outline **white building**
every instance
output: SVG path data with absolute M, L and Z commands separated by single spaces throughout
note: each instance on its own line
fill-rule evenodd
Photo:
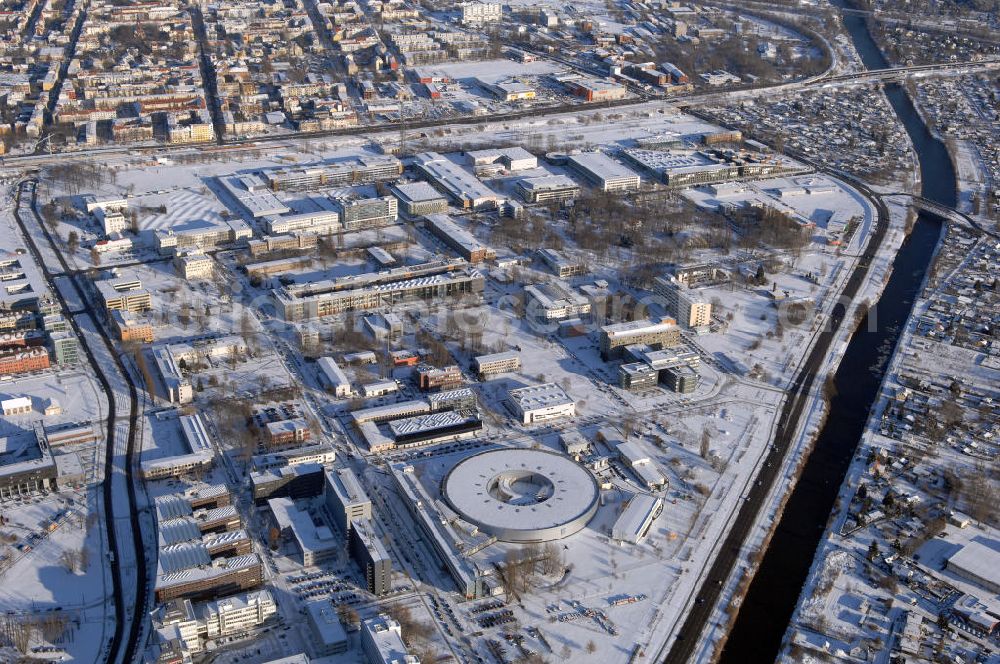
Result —
M 361 642 L 368 664 L 420 664 L 418 658 L 409 653 L 403 641 L 400 624 L 386 615 L 380 614 L 379 616 L 363 621 L 362 625 Z
M 561 387 L 554 383 L 546 383 L 540 385 L 508 390 L 508 401 L 517 417 L 525 424 L 530 424 L 549 420 L 561 417 L 572 417 L 576 414 L 574 402 Z
M 480 376 L 491 375 L 516 371 L 521 368 L 521 360 L 518 352 L 514 351 L 506 351 L 504 352 L 496 353 L 485 355 L 475 357 L 473 361 L 473 369 Z
M 624 465 L 631 469 L 648 489 L 653 490 L 665 487 L 666 480 L 651 458 L 634 442 L 623 442 L 616 447 L 620 459 Z
M 612 527 L 612 539 L 617 541 L 638 544 L 645 538 L 655 520 L 662 511 L 663 502 L 662 498 L 643 494 L 636 494 L 629 502 Z
M 208 602 L 201 607 L 201 616 L 206 637 L 212 639 L 222 636 L 245 633 L 253 628 L 265 623 L 268 619 L 277 614 L 277 606 L 269 590 L 258 590 Z
M 350 396 L 352 391 L 350 383 L 342 369 L 338 366 L 334 359 L 330 357 L 323 357 L 317 360 L 317 365 L 322 373 L 323 379 L 334 392 L 334 396 L 338 398 L 345 398 Z
M 199 250 L 184 253 L 180 253 L 175 257 L 174 262 L 175 268 L 180 276 L 186 280 L 197 279 L 207 279 L 212 277 L 214 266 L 212 257 Z
M 0 405 L 4 416 L 10 416 L 22 414 L 26 414 L 32 412 L 32 398 L 23 396 L 0 401 Z
M 587 152 L 568 156 L 568 166 L 593 185 L 607 192 L 630 191 L 639 189 L 641 180 L 639 175 L 601 152 Z
M 464 25 L 477 25 L 492 22 L 499 22 L 502 18 L 502 5 L 498 3 L 472 2 L 468 2 L 461 5 L 461 20 Z

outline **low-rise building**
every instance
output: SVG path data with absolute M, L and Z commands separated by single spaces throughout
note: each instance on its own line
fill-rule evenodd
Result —
M 565 391 L 555 383 L 546 383 L 539 385 L 512 389 L 508 390 L 507 400 L 519 420 L 524 424 L 529 424 L 546 421 L 562 417 L 573 417 L 576 413 L 575 401 L 567 395 Z
M 277 615 L 277 606 L 270 592 L 265 589 L 230 596 L 209 602 L 199 607 L 205 636 L 209 639 L 245 633 L 265 623 L 272 617 Z
M 94 282 L 105 309 L 112 310 L 124 310 L 134 313 L 147 311 L 152 309 L 152 294 L 143 287 L 139 278 L 123 276 Z
M 174 257 L 174 265 L 179 275 L 186 280 L 197 279 L 207 279 L 212 277 L 214 269 L 214 262 L 210 256 L 199 250 L 179 253 Z
M 516 185 L 518 193 L 527 203 L 538 203 L 559 202 L 578 198 L 580 191 L 579 185 L 569 177 L 562 175 L 548 175 L 521 179 Z
M 151 343 L 154 339 L 154 335 L 151 323 L 146 319 L 138 317 L 126 310 L 116 310 L 112 310 L 111 322 L 120 340 L 124 342 L 133 341 L 138 341 L 144 343 Z
M 414 182 L 416 183 L 398 184 L 393 186 L 390 191 L 399 200 L 399 208 L 407 217 L 415 217 L 446 212 L 448 207 L 447 199 L 431 185 L 425 182 Z
M 588 269 L 584 263 L 567 259 L 562 253 L 555 250 L 544 248 L 537 251 L 537 255 L 546 266 L 558 277 L 563 278 L 585 274 Z
M 520 354 L 515 351 L 506 351 L 504 352 L 485 355 L 475 357 L 473 361 L 473 369 L 480 377 L 516 371 L 521 368 L 521 363 Z
M 425 217 L 425 226 L 439 239 L 455 251 L 463 258 L 471 263 L 477 263 L 494 259 L 496 255 L 495 251 L 482 243 L 468 230 L 458 225 L 448 214 L 429 214 Z
M 420 389 L 424 391 L 440 391 L 453 389 L 462 385 L 464 381 L 461 370 L 457 365 L 451 365 L 446 367 L 440 368 L 425 365 L 417 368 L 418 385 Z
M 666 485 L 666 480 L 654 461 L 634 442 L 623 442 L 617 445 L 618 456 L 622 463 L 634 473 L 647 489 L 654 490 L 662 488 Z
M 612 527 L 612 540 L 634 544 L 639 544 L 647 535 L 655 520 L 662 511 L 663 503 L 662 498 L 643 494 L 636 494 L 629 502 Z
M 640 176 L 602 152 L 586 152 L 568 156 L 568 163 L 569 167 L 590 183 L 603 191 L 610 192 L 633 191 L 639 189 L 641 181 Z
M 301 556 L 303 566 L 313 566 L 336 557 L 342 548 L 342 544 L 319 518 L 313 514 L 305 502 L 280 497 L 268 499 L 267 503 L 274 528 L 278 530 L 284 538 L 292 542 Z
M 563 283 L 553 282 L 526 286 L 524 290 L 526 298 L 526 316 L 532 319 L 554 321 L 580 317 L 591 312 L 591 303 L 587 298 L 567 287 Z
M 679 328 L 673 318 L 665 317 L 657 321 L 649 320 L 630 321 L 601 327 L 600 346 L 602 358 L 606 360 L 620 357 L 628 345 L 643 344 L 656 348 L 661 348 L 677 345 L 681 340 Z
M 402 631 L 399 623 L 386 615 L 381 614 L 375 617 L 365 620 L 362 624 L 361 639 L 362 645 L 368 664 L 420 664 L 419 660 L 408 651 L 402 638 Z

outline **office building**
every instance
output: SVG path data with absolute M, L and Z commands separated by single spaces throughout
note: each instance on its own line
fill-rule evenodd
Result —
M 391 560 L 385 547 L 375 531 L 371 520 L 361 520 L 355 519 L 352 523 L 349 539 L 349 549 L 351 557 L 359 566 L 364 574 L 367 590 L 376 596 L 382 596 L 391 592 L 392 587 Z
M 424 365 L 417 368 L 418 385 L 422 391 L 436 391 L 449 390 L 461 386 L 464 381 L 461 370 L 457 365 L 451 365 L 446 367 L 440 368 Z
M 152 326 L 147 319 L 140 318 L 128 311 L 116 309 L 112 311 L 111 322 L 119 339 L 124 342 L 133 341 L 145 343 L 150 343 L 154 340 L 154 336 Z
M 69 332 L 55 332 L 50 335 L 49 339 L 52 349 L 52 353 L 57 364 L 61 366 L 77 365 L 79 361 L 79 343 L 75 335 Z
M 636 362 L 632 363 L 625 363 L 619 366 L 619 386 L 626 390 L 637 391 L 655 388 L 659 382 L 659 372 L 643 362 Z
M 561 175 L 549 175 L 521 179 L 517 184 L 517 191 L 524 201 L 539 204 L 553 202 L 560 202 L 577 198 L 580 192 L 580 186 L 569 177 Z
M 379 197 L 381 198 L 363 199 L 337 199 L 333 201 L 335 208 L 339 214 L 344 230 L 350 231 L 381 227 L 396 223 L 398 216 L 398 200 L 392 196 Z
M 407 301 L 472 295 L 477 296 L 484 291 L 484 277 L 462 258 L 401 267 L 368 274 L 356 275 L 318 282 L 285 286 L 272 292 L 279 315 L 287 322 L 305 321 L 348 311 L 365 311 Z
M 587 298 L 571 289 L 563 283 L 553 282 L 526 286 L 524 290 L 526 298 L 526 316 L 532 319 L 548 321 L 554 321 L 580 317 L 591 312 L 591 303 Z
M 182 476 L 198 469 L 207 469 L 213 464 L 215 454 L 208 434 L 200 415 L 196 413 L 192 415 L 182 415 L 177 419 L 187 451 L 183 454 L 141 461 L 142 476 L 148 480 Z
M 463 258 L 471 263 L 477 263 L 494 259 L 496 255 L 494 250 L 480 242 L 470 231 L 456 223 L 448 214 L 429 214 L 424 217 L 425 221 L 425 227 L 440 240 L 454 250 Z
M 588 271 L 586 266 L 583 262 L 569 260 L 561 253 L 555 250 L 545 248 L 537 250 L 537 255 L 546 266 L 558 277 L 563 278 L 585 274 Z
M 329 600 L 324 599 L 317 601 L 307 602 L 304 607 L 309 629 L 308 647 L 314 657 L 321 658 L 345 652 L 349 649 L 349 640 L 335 609 Z
M 275 191 L 295 191 L 371 183 L 397 179 L 403 171 L 402 163 L 393 156 L 360 156 L 339 162 L 315 167 L 279 169 L 266 174 L 270 188 Z
M 40 436 L 40 427 L 32 430 L 23 431 L 0 438 L 0 501 L 57 489 L 58 468 L 43 433 Z
M 414 217 L 446 212 L 448 207 L 447 199 L 431 185 L 425 182 L 415 182 L 417 183 L 398 184 L 393 186 L 390 191 L 399 200 L 399 208 L 407 217 Z
M 205 636 L 209 639 L 245 633 L 265 623 L 272 617 L 277 615 L 277 606 L 270 592 L 265 589 L 231 596 L 208 602 L 199 607 Z
M 673 276 L 655 278 L 653 292 L 664 298 L 668 310 L 673 314 L 680 325 L 689 328 L 708 327 L 711 322 L 712 304 L 697 292 Z
M 493 191 L 474 175 L 455 163 L 435 152 L 427 152 L 416 155 L 414 165 L 438 190 L 447 195 L 462 208 L 475 210 L 499 208 L 505 199 Z
M 399 623 L 386 615 L 382 614 L 363 621 L 361 633 L 362 649 L 369 664 L 420 664 L 419 660 L 407 650 L 402 638 L 402 632 Z
M 298 500 L 316 497 L 323 493 L 325 473 L 323 466 L 317 463 L 305 463 L 300 464 L 249 472 L 250 484 L 255 504 L 259 506 L 264 504 L 272 498 L 287 498 Z
M 109 310 L 124 310 L 134 313 L 147 311 L 152 309 L 152 297 L 148 290 L 144 289 L 141 282 L 138 278 L 124 276 L 94 282 L 104 307 Z
M 521 361 L 519 353 L 515 351 L 507 351 L 503 352 L 485 355 L 475 357 L 473 361 L 473 369 L 479 377 L 517 371 L 521 368 Z
M 637 344 L 643 344 L 656 348 L 661 348 L 677 345 L 680 341 L 680 330 L 673 318 L 665 317 L 657 321 L 647 320 L 630 321 L 601 327 L 600 346 L 602 358 L 607 361 L 621 356 L 627 346 Z
M 638 189 L 641 181 L 640 176 L 602 152 L 586 152 L 568 156 L 568 166 L 591 184 L 606 192 L 614 192 L 633 191 Z
M 372 518 L 372 504 L 353 471 L 347 468 L 327 471 L 324 498 L 327 507 L 336 524 L 343 534 L 349 533 L 351 521 L 359 519 L 363 520 Z
M 320 211 L 297 213 L 278 216 L 265 217 L 265 229 L 271 236 L 282 236 L 290 234 L 304 234 L 323 235 L 341 230 L 341 217 L 339 212 L 331 210 L 320 210 Z
M 700 377 L 697 371 L 692 366 L 678 366 L 665 369 L 660 373 L 667 387 L 675 392 L 687 394 L 694 392 L 699 383 Z
M 507 399 L 515 414 L 523 424 L 529 424 L 546 421 L 562 417 L 575 417 L 575 401 L 567 395 L 565 391 L 555 383 L 546 383 L 540 385 L 509 389 Z
M 174 265 L 179 275 L 186 280 L 195 279 L 208 279 L 212 277 L 214 269 L 214 264 L 212 258 L 200 250 L 192 250 L 194 251 L 179 252 L 174 259 Z
M 329 527 L 325 525 L 318 516 L 313 514 L 306 501 L 296 501 L 290 498 L 279 497 L 267 500 L 272 525 L 286 541 L 292 542 L 301 557 L 303 567 L 317 565 L 336 557 L 343 546 L 342 542 L 334 536 Z

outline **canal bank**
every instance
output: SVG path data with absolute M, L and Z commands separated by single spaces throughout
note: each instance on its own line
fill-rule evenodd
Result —
M 822 427 L 776 527 L 741 606 L 721 657 L 721 662 L 774 662 L 841 486 L 880 389 L 885 370 L 908 319 L 925 274 L 933 258 L 941 236 L 941 220 L 921 212 L 893 261 L 892 273 L 872 313 L 864 318 L 851 338 L 833 379 L 834 392 Z M 948 151 L 926 126 L 905 90 L 895 83 L 885 87 L 886 96 L 909 135 L 918 158 L 923 196 L 951 207 L 956 200 L 955 172 Z M 863 18 L 847 14 L 844 21 L 860 57 L 868 69 L 884 68 L 887 63 L 868 31 Z

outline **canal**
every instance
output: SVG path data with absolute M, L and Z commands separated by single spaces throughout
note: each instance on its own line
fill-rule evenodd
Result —
M 852 337 L 835 375 L 836 394 L 831 402 L 829 414 L 788 503 L 740 610 L 720 661 L 726 664 L 770 663 L 774 662 L 847 470 L 863 432 L 871 406 L 878 395 L 884 371 L 907 320 L 941 234 L 941 220 L 922 212 L 894 259 L 892 274 L 875 308 L 876 324 L 870 332 L 867 316 Z M 906 93 L 898 84 L 889 84 L 884 91 L 911 139 L 918 157 L 923 196 L 948 206 L 954 206 L 957 198 L 954 168 L 944 145 L 931 134 Z M 879 69 L 888 65 L 861 16 L 848 14 L 843 21 L 866 68 Z M 844 6 L 843 0 L 835 0 L 835 4 Z

